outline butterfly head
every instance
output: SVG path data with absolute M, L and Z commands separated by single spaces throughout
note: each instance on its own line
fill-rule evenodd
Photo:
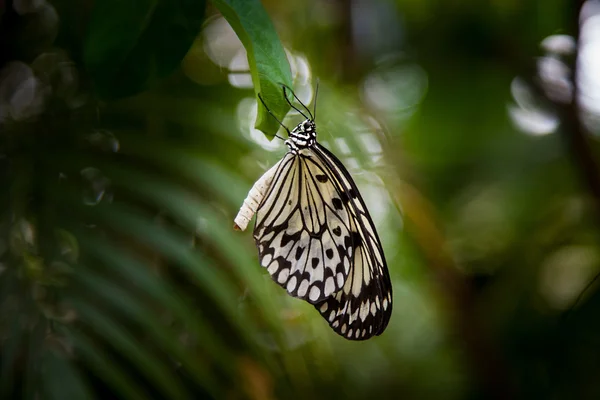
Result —
M 290 133 L 289 138 L 286 143 L 291 150 L 297 150 L 308 147 L 313 146 L 316 142 L 316 126 L 313 120 L 307 119 L 297 125 Z

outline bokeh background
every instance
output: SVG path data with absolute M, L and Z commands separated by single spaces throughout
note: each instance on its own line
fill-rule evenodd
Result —
M 311 305 L 287 296 L 259 265 L 251 232 L 234 232 L 231 222 L 253 182 L 286 152 L 284 143 L 254 128 L 258 108 L 246 49 L 221 12 L 224 1 L 137 1 L 0 0 L 0 391 L 2 398 L 52 399 L 83 398 L 145 399 L 222 398 L 230 399 L 345 398 L 435 399 L 600 398 L 600 299 L 594 277 L 600 272 L 600 180 L 598 135 L 600 131 L 600 3 L 559 0 L 460 0 L 371 0 L 247 1 L 250 10 L 262 4 L 286 51 L 296 93 L 310 108 L 315 102 L 316 79 L 320 79 L 317 109 L 318 141 L 337 154 L 355 178 L 375 221 L 385 250 L 394 290 L 394 313 L 385 334 L 365 342 L 349 342 L 333 333 Z M 144 31 L 127 55 L 105 56 L 103 36 L 112 31 Z M 284 121 L 292 127 L 300 117 L 291 111 Z

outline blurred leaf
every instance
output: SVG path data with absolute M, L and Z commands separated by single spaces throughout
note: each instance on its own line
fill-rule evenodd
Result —
M 259 0 L 213 0 L 214 3 L 235 31 L 246 49 L 259 109 L 255 126 L 272 139 L 279 128 L 277 121 L 270 115 L 258 98 L 259 93 L 273 114 L 280 120 L 284 118 L 290 108 L 283 95 L 282 84 L 292 87 L 291 71 L 286 54 L 272 23 Z
M 116 98 L 134 95 L 173 72 L 188 51 L 199 32 L 205 14 L 205 0 L 177 0 L 173 1 L 155 0 L 144 0 L 123 2 L 119 0 L 95 1 L 90 24 L 84 44 L 84 60 L 94 82 L 97 95 L 104 98 Z
M 148 379 L 159 387 L 168 398 L 189 398 L 182 386 L 180 381 L 173 373 L 172 369 L 150 352 L 142 347 L 136 338 L 124 329 L 119 323 L 103 312 L 94 306 L 84 301 L 77 299 L 70 300 L 84 323 L 88 324 L 91 328 L 108 341 L 124 356 L 128 358 L 136 364 L 140 369 L 140 373 L 144 374 Z
M 121 276 L 129 282 L 135 282 L 136 287 L 140 288 L 143 293 L 154 298 L 181 320 L 194 338 L 204 345 L 204 350 L 215 359 L 216 363 L 226 372 L 230 372 L 233 357 L 231 352 L 214 332 L 208 328 L 208 324 L 202 316 L 202 310 L 192 310 L 186 302 L 178 296 L 176 289 L 170 286 L 165 280 L 159 279 L 152 275 L 147 266 L 142 262 L 118 247 L 110 244 L 104 239 L 88 235 L 81 241 L 88 253 L 103 260 L 106 269 L 114 276 Z
M 118 391 L 121 396 L 126 399 L 137 400 L 148 399 L 148 395 L 120 368 L 119 363 L 112 359 L 103 351 L 96 346 L 88 339 L 81 334 L 72 332 L 67 330 L 63 333 L 72 343 L 84 363 L 94 371 L 98 376 L 103 378 Z
M 14 382 L 15 365 L 23 342 L 26 339 L 22 337 L 20 330 L 22 328 L 19 326 L 17 318 L 14 317 L 9 319 L 7 315 L 3 315 L 3 318 L 9 321 L 10 330 L 7 337 L 2 344 L 2 354 L 0 368 L 0 394 L 3 398 L 10 391 Z
M 124 289 L 117 286 L 109 280 L 89 270 L 78 276 L 78 288 L 91 293 L 97 293 L 104 303 L 110 306 L 115 313 L 123 315 L 126 320 L 135 322 L 168 354 L 175 360 L 185 366 L 192 376 L 208 390 L 216 394 L 214 383 L 216 379 L 207 369 L 207 365 L 194 362 L 192 353 L 188 351 L 180 340 L 175 339 L 178 335 L 171 329 L 167 328 L 157 316 L 156 311 Z
M 33 399 L 43 377 L 44 376 L 40 376 L 41 361 L 44 354 L 44 347 L 47 331 L 46 321 L 41 320 L 34 325 L 29 333 L 27 351 L 27 357 L 25 381 L 24 394 L 25 398 Z
M 82 380 L 79 372 L 64 355 L 55 350 L 48 350 L 44 355 L 41 370 L 42 382 L 45 395 L 43 398 L 60 400 L 65 399 L 91 399 L 93 398 L 87 386 Z

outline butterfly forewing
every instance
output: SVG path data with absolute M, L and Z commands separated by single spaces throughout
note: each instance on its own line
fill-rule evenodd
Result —
M 305 149 L 302 156 L 295 156 L 288 153 L 282 161 L 271 186 L 258 210 L 254 234 L 258 249 L 261 264 L 271 275 L 274 281 L 286 289 L 291 295 L 313 303 L 322 301 L 342 288 L 349 273 L 352 255 L 347 246 L 350 235 L 350 216 L 346 209 L 342 212 L 334 207 L 335 199 L 339 199 L 338 190 L 324 165 L 310 149 Z

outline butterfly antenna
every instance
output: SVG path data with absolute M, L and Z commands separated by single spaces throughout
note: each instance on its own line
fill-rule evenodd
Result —
M 290 89 L 287 85 L 283 84 L 281 84 L 283 89 L 284 96 L 289 105 L 303 116 L 304 118 L 313 120 L 312 113 L 306 107 L 298 98 L 295 94 L 292 89 Z M 286 89 L 290 91 L 295 99 L 307 110 L 309 115 L 310 115 L 310 118 L 305 115 L 304 113 L 294 106 L 292 102 L 288 99 Z
M 316 112 L 317 98 L 319 86 L 319 78 L 317 78 L 316 85 L 314 100 L 313 111 L 314 118 L 313 121 L 316 120 Z
M 288 128 L 273 114 L 264 101 L 262 97 L 259 92 L 258 97 L 265 108 L 272 117 L 287 131 L 288 135 L 290 135 L 290 132 Z M 282 140 L 286 140 L 276 135 L 274 136 L 277 137 L 281 139 Z

